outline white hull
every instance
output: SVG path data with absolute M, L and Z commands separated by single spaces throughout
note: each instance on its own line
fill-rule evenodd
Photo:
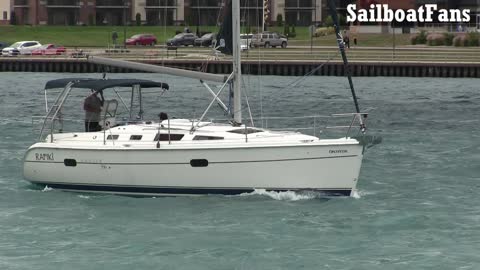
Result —
M 29 181 L 59 189 L 127 194 L 152 195 L 240 194 L 258 189 L 275 190 L 314 190 L 349 196 L 356 186 L 362 161 L 363 148 L 356 140 L 346 139 L 327 144 L 318 142 L 264 146 L 246 143 L 239 147 L 205 146 L 192 149 L 171 145 L 162 145 L 160 149 L 152 147 L 144 148 L 131 148 L 123 146 L 100 146 L 96 149 L 50 143 L 38 143 L 33 145 L 25 155 L 24 176 Z M 208 167 L 194 167 L 190 164 L 192 160 L 208 160 Z M 72 160 L 76 163 L 73 167 Z

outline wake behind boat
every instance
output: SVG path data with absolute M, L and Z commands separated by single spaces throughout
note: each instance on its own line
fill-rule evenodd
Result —
M 160 195 L 239 194 L 259 189 L 270 191 L 295 191 L 312 190 L 337 195 L 351 195 L 357 184 L 365 147 L 375 142 L 365 135 L 365 122 L 366 114 L 359 111 L 355 96 L 356 113 L 335 115 L 349 118 L 345 125 L 334 127 L 345 129 L 345 135 L 334 139 L 321 138 L 296 132 L 272 130 L 254 127 L 252 120 L 250 126 L 242 121 L 241 97 L 240 42 L 239 1 L 233 1 L 233 45 L 234 72 L 227 77 L 197 72 L 177 70 L 102 58 L 89 58 L 92 62 L 132 67 L 142 70 L 166 73 L 199 79 L 214 98 L 199 119 L 171 119 L 167 112 L 160 113 L 158 121 L 144 121 L 143 95 L 142 90 L 148 88 L 157 88 L 164 92 L 169 88 L 167 83 L 132 79 L 61 79 L 48 82 L 45 87 L 46 96 L 50 89 L 62 88 L 55 101 L 48 109 L 47 115 L 42 119 L 39 141 L 30 147 L 24 158 L 24 177 L 34 183 L 65 190 L 114 193 L 133 195 Z M 65 108 L 72 91 L 87 91 L 88 97 L 85 101 L 86 118 L 85 131 L 64 132 Z M 217 103 L 232 117 L 227 123 L 220 123 L 203 120 L 213 103 Z M 233 89 L 233 107 L 226 106 L 219 98 L 221 91 L 231 85 Z M 130 107 L 117 93 L 118 88 L 127 88 L 131 90 Z M 123 104 L 128 112 L 127 121 L 119 121 L 117 115 L 119 103 Z M 216 94 L 204 80 L 223 82 L 222 86 Z M 103 106 L 101 113 L 92 108 L 94 104 Z

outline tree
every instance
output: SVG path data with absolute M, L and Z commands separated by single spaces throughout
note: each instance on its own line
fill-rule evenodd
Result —
M 91 25 L 95 25 L 95 18 L 93 14 L 89 14 L 88 17 L 88 24 Z
M 289 37 L 293 38 L 297 37 L 296 36 L 295 24 L 292 24 L 291 33 L 290 31 Z
M 246 26 L 246 31 L 244 32 L 248 33 L 251 33 L 251 26 L 249 25 Z
M 346 18 L 346 17 L 340 14 L 339 14 L 338 18 L 340 26 L 345 26 L 347 25 Z
M 334 24 L 333 19 L 329 14 L 325 20 L 325 26 L 330 27 L 332 27 Z
M 136 18 L 135 16 L 136 20 L 136 24 L 137 26 L 141 26 L 141 14 L 140 13 L 136 13 Z
M 340 14 L 339 13 L 338 18 L 340 26 L 347 26 L 346 17 Z M 334 24 L 333 18 L 329 15 L 325 20 L 325 26 L 330 27 L 332 27 Z
M 10 24 L 12 25 L 16 25 L 16 15 L 14 11 L 11 12 L 10 20 Z
M 289 37 L 290 31 L 289 32 L 289 27 L 286 23 L 284 26 L 284 35 L 288 37 Z
M 276 20 L 277 26 L 279 26 L 279 27 L 283 26 L 283 18 L 282 14 L 277 14 L 277 19 L 276 17 L 277 22 Z

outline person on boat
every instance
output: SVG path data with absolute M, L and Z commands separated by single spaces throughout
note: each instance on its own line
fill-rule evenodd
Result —
M 101 100 L 98 96 L 98 92 L 96 92 L 92 90 L 92 94 L 87 97 L 84 102 L 85 118 L 85 131 L 88 132 L 94 132 L 99 131 L 101 130 L 101 126 L 99 125 L 101 112 L 102 111 L 103 101 L 103 95 Z

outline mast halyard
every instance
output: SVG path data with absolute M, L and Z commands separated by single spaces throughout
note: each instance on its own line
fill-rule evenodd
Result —
M 240 37 L 240 0 L 232 0 L 232 30 L 233 64 L 233 117 L 234 122 L 238 124 L 242 123 L 241 88 L 241 60 Z

